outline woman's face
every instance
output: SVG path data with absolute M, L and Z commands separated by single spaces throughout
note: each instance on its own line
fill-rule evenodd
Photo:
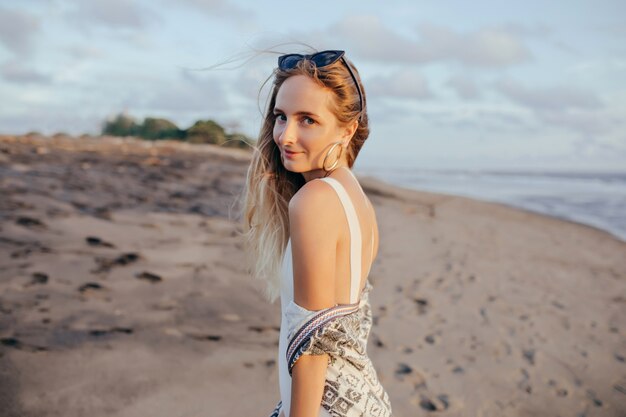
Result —
M 327 167 L 332 165 L 340 151 L 339 146 L 343 146 L 342 156 L 338 166 L 347 165 L 345 157 L 347 153 L 345 148 L 354 130 L 340 126 L 337 119 L 329 108 L 333 96 L 331 91 L 317 84 L 307 76 L 301 75 L 296 75 L 285 80 L 278 91 L 274 108 L 275 120 L 273 132 L 273 138 L 281 153 L 281 159 L 285 168 L 290 171 L 302 173 L 306 181 L 323 176 L 325 173 L 322 168 L 323 161 L 332 144 L 338 141 L 344 142 L 333 149 L 326 162 Z

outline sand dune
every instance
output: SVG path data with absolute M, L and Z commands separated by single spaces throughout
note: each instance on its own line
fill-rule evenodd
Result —
M 279 398 L 276 358 L 280 318 L 279 305 L 265 303 L 256 283 L 246 274 L 233 204 L 242 186 L 249 156 L 245 151 L 164 141 L 154 144 L 132 139 L 0 136 L 0 410 L 1 416 L 177 416 L 266 416 Z M 626 416 L 626 245 L 600 230 L 492 203 L 397 188 L 372 178 L 359 177 L 377 210 L 381 243 L 370 277 L 374 324 L 368 350 L 391 400 L 395 416 Z

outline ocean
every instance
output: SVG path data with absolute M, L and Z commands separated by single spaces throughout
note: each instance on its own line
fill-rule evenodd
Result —
M 439 193 L 470 197 L 482 200 L 502 203 L 547 215 L 592 226 L 609 232 L 621 240 L 626 241 L 626 172 L 526 171 L 480 170 L 443 170 L 390 167 L 366 166 L 355 168 L 355 173 L 371 176 L 402 187 Z

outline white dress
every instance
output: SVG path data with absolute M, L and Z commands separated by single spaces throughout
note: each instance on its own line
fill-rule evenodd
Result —
M 304 354 L 328 354 L 329 358 L 325 386 L 319 413 L 319 417 L 349 417 L 359 415 L 386 417 L 392 415 L 387 393 L 379 382 L 373 366 L 366 353 L 366 346 L 372 322 L 368 294 L 372 287 L 368 280 L 360 291 L 361 263 L 361 230 L 356 212 L 348 194 L 341 183 L 332 177 L 318 178 L 331 185 L 339 197 L 345 212 L 350 232 L 350 304 L 339 305 L 326 309 L 314 311 L 305 309 L 294 302 L 291 240 L 289 239 L 282 262 L 281 279 L 281 326 L 279 339 L 278 360 L 280 394 L 281 399 L 270 416 L 278 416 L 283 410 L 285 417 L 289 417 L 291 393 L 291 369 L 299 357 Z M 372 232 L 372 254 L 374 241 Z

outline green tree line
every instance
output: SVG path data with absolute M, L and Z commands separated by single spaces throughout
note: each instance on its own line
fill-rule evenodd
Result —
M 169 139 L 185 141 L 192 143 L 207 144 L 214 144 L 222 146 L 241 148 L 249 148 L 253 141 L 248 137 L 241 133 L 227 133 L 221 125 L 212 120 L 204 120 L 196 121 L 192 126 L 187 129 L 181 129 L 168 119 L 147 117 L 140 124 L 132 117 L 124 113 L 120 113 L 114 118 L 107 120 L 103 123 L 102 132 L 103 135 L 117 136 L 134 136 L 143 138 L 147 140 L 156 140 Z

